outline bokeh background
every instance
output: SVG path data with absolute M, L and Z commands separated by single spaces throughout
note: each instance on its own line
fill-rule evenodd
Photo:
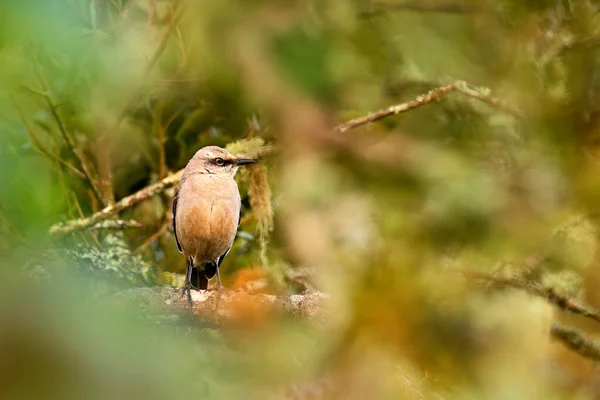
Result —
M 2 0 L 0 12 L 0 398 L 405 399 L 600 399 L 600 376 L 595 364 L 600 356 L 571 349 L 551 337 L 553 323 L 589 338 L 578 349 L 594 349 L 598 322 L 563 312 L 569 302 L 556 306 L 527 288 L 600 309 L 598 238 L 600 90 L 600 3 L 590 0 L 369 1 L 365 0 L 276 1 L 92 0 Z M 124 229 L 96 228 L 58 237 L 48 234 L 52 225 L 90 215 L 180 170 L 198 149 L 206 145 L 227 146 L 232 152 L 261 154 L 261 163 L 238 174 L 244 212 L 236 245 L 222 266 L 224 286 L 287 295 L 310 288 L 330 294 L 326 322 L 278 315 L 252 319 L 251 323 L 209 327 L 197 318 L 155 321 L 136 309 L 116 311 L 104 300 L 128 287 L 179 286 L 186 263 L 177 251 L 170 223 L 173 187 L 113 217 L 140 224 Z M 456 80 L 465 80 L 482 96 L 502 103 L 480 101 L 455 90 L 434 102 L 342 133 L 333 128 L 343 122 L 403 102 Z

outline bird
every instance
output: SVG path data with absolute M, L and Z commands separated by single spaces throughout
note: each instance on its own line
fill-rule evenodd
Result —
M 230 251 L 240 224 L 241 214 L 241 199 L 238 187 L 234 177 L 240 166 L 256 163 L 256 160 L 248 158 L 237 158 L 221 147 L 207 146 L 198 150 L 185 167 L 172 203 L 172 221 L 177 247 L 187 260 L 186 282 L 181 294 L 186 293 L 191 305 L 191 288 L 207 290 L 209 281 L 216 273 L 219 292 L 221 289 L 219 267 Z

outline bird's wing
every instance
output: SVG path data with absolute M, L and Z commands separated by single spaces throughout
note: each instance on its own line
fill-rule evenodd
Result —
M 231 249 L 231 245 L 224 254 L 220 256 L 217 262 L 217 269 L 220 266 L 226 256 L 227 256 Z
M 175 195 L 173 200 L 172 211 L 172 221 L 174 233 L 175 238 L 178 250 L 178 251 L 182 253 L 182 249 L 177 236 L 176 219 L 177 206 L 178 200 L 179 190 L 178 188 Z
M 217 261 L 217 268 L 220 266 L 224 259 L 228 254 L 230 251 L 232 246 L 230 246 L 225 253 L 220 256 Z M 241 210 L 241 201 L 240 204 L 240 210 L 238 220 L 238 228 L 239 228 L 241 220 L 242 211 Z

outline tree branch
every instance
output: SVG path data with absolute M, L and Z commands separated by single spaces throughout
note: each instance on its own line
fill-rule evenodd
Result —
M 166 232 L 170 224 L 171 219 L 165 216 L 165 217 L 158 230 L 153 234 L 146 239 L 134 252 L 134 254 L 140 254 L 144 251 L 156 240 Z
M 334 130 L 340 133 L 343 133 L 351 129 L 374 122 L 389 116 L 400 114 L 430 103 L 439 101 L 441 97 L 451 92 L 455 91 L 476 99 L 502 111 L 517 116 L 521 115 L 520 111 L 514 108 L 502 101 L 491 97 L 482 91 L 473 87 L 464 81 L 459 80 L 450 84 L 441 86 L 433 89 L 426 93 L 418 96 L 414 99 L 407 102 L 401 103 L 369 114 L 365 116 L 356 118 L 336 126 Z
M 200 317 L 206 322 L 220 325 L 257 319 L 267 317 L 273 313 L 284 313 L 295 317 L 306 318 L 312 322 L 324 322 L 326 317 L 325 304 L 329 296 L 317 291 L 309 290 L 299 294 L 284 296 L 279 296 L 264 294 L 255 294 L 242 291 L 223 289 L 219 300 L 219 291 L 191 290 L 192 304 L 188 302 L 187 295 L 182 295 L 181 289 L 162 287 L 154 287 L 152 288 L 135 288 L 122 291 L 112 296 L 109 300 L 116 304 L 133 306 L 142 308 L 146 311 L 155 312 L 166 315 L 166 321 L 172 321 L 177 314 L 185 316 L 191 314 Z
M 126 197 L 115 203 L 106 207 L 100 211 L 87 218 L 79 219 L 53 225 L 49 230 L 50 235 L 60 236 L 84 229 L 96 224 L 155 195 L 161 193 L 165 190 L 178 184 L 183 170 L 177 172 L 151 185 L 150 185 L 131 195 Z
M 431 12 L 438 13 L 453 13 L 460 14 L 486 11 L 483 7 L 475 5 L 467 4 L 460 2 L 437 2 L 418 0 L 416 1 L 404 1 L 400 2 L 378 1 L 371 4 L 369 8 L 360 13 L 360 17 L 370 17 L 387 12 L 396 11 Z
M 116 230 L 133 229 L 137 229 L 143 227 L 138 221 L 132 220 L 106 220 L 89 227 L 88 230 Z
M 579 330 L 565 327 L 555 322 L 552 325 L 550 332 L 551 337 L 563 343 L 568 348 L 583 357 L 596 361 L 600 361 L 600 348 L 599 344 L 585 337 Z

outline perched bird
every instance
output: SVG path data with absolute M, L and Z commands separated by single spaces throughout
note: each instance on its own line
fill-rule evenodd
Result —
M 172 218 L 175 237 L 178 249 L 185 257 L 187 261 L 186 283 L 183 292 L 187 291 L 188 299 L 191 303 L 190 288 L 207 290 L 210 279 L 216 274 L 219 289 L 222 287 L 218 268 L 230 250 L 238 229 L 241 215 L 241 200 L 237 184 L 234 178 L 239 166 L 255 163 L 254 159 L 237 158 L 222 148 L 215 146 L 207 146 L 197 151 L 185 168 L 173 202 Z

